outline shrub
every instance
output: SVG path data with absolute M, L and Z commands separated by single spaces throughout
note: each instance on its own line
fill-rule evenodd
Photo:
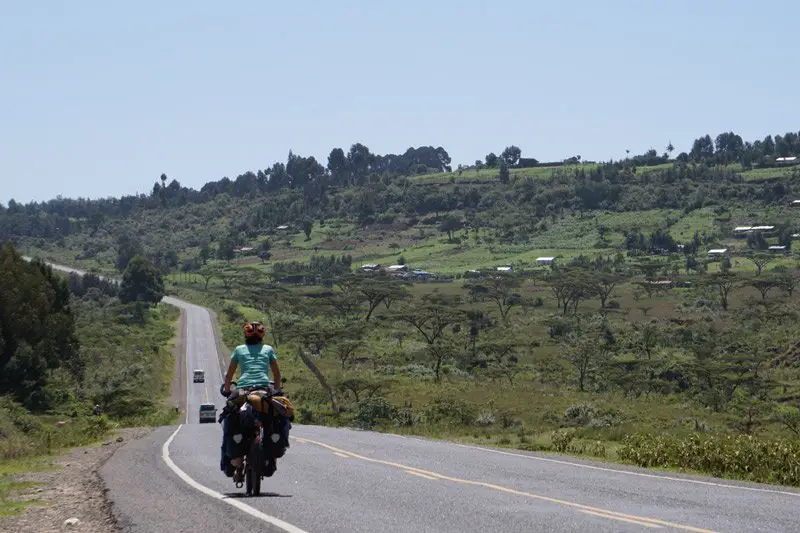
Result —
M 800 442 L 794 441 L 761 439 L 750 436 L 713 436 L 694 434 L 686 438 L 646 434 L 628 435 L 618 453 L 620 459 L 643 467 L 684 468 L 719 476 L 733 477 L 758 482 L 800 486 Z
M 433 423 L 442 422 L 456 425 L 469 426 L 473 424 L 476 417 L 475 408 L 463 400 L 444 398 L 436 398 L 425 408 L 424 413 L 426 420 Z
M 360 400 L 355 406 L 353 419 L 357 426 L 363 429 L 371 429 L 382 422 L 387 422 L 393 419 L 396 413 L 395 407 L 391 405 L 386 398 L 377 396 Z
M 411 408 L 403 408 L 398 410 L 397 410 L 393 417 L 393 421 L 395 426 L 402 427 L 410 427 L 421 422 L 421 417 L 417 414 L 415 414 Z
M 571 429 L 561 429 L 552 432 L 551 437 L 553 447 L 557 452 L 562 453 L 566 452 L 571 442 L 575 436 L 575 431 Z
M 490 411 L 480 414 L 476 419 L 476 424 L 480 426 L 489 426 L 495 424 L 495 418 L 494 414 Z
M 588 445 L 586 452 L 592 455 L 598 457 L 606 457 L 606 448 L 599 440 Z
M 620 416 L 615 410 L 601 410 L 591 404 L 581 403 L 570 405 L 565 411 L 563 417 L 563 425 L 570 427 L 587 427 L 596 428 L 617 426 L 620 422 Z
M 315 422 L 313 411 L 305 407 L 300 407 L 298 410 L 298 423 L 303 424 L 311 424 Z

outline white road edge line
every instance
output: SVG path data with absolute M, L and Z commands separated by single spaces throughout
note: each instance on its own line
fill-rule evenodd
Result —
M 504 455 L 529 459 L 530 460 L 554 463 L 576 467 L 642 477 L 681 482 L 691 483 L 728 489 L 736 489 L 748 491 L 781 494 L 796 497 L 800 497 L 800 493 L 779 490 L 720 483 L 684 478 L 680 478 L 663 475 L 646 473 L 584 464 L 524 454 L 509 452 L 488 448 L 457 443 L 450 443 L 462 447 L 487 452 Z
M 180 425 L 165 442 L 162 447 L 162 458 L 168 467 L 180 477 L 185 482 L 193 488 L 204 494 L 228 504 L 256 518 L 280 528 L 288 533 L 307 533 L 307 532 L 278 518 L 266 514 L 258 510 L 235 499 L 231 499 L 224 495 L 197 482 L 176 465 L 171 459 L 169 452 L 169 446 L 183 425 Z

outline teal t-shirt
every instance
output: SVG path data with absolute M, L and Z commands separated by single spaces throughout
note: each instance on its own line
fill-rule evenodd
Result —
M 231 361 L 238 364 L 240 371 L 240 377 L 237 383 L 237 387 L 241 388 L 245 387 L 264 386 L 272 384 L 270 377 L 270 361 L 276 360 L 277 356 L 272 346 L 265 344 L 248 345 L 244 344 L 238 346 L 233 352 L 231 356 Z

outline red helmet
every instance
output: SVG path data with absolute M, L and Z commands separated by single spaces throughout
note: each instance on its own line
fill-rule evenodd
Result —
M 254 322 L 246 323 L 243 328 L 245 337 L 248 338 L 256 338 L 263 341 L 266 331 L 265 326 L 259 322 L 255 321 Z

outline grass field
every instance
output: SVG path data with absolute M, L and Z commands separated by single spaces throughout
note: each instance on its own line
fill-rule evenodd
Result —
M 741 172 L 743 179 L 747 181 L 761 181 L 788 177 L 792 175 L 793 170 L 800 169 L 800 165 L 793 167 L 768 168 L 754 169 Z
M 520 364 L 538 369 L 521 371 L 513 384 L 485 381 L 449 368 L 440 384 L 433 383 L 430 372 L 417 355 L 425 346 L 410 332 L 402 347 L 382 329 L 377 329 L 368 337 L 369 357 L 355 367 L 342 368 L 334 357 L 321 357 L 315 362 L 333 384 L 358 375 L 381 384 L 381 395 L 394 405 L 407 405 L 426 419 L 410 427 L 382 425 L 384 431 L 530 450 L 554 451 L 553 432 L 563 424 L 568 408 L 584 404 L 613 415 L 618 422 L 608 426 L 582 427 L 566 452 L 617 461 L 621 437 L 634 432 L 664 432 L 674 435 L 689 435 L 699 426 L 708 431 L 725 431 L 733 418 L 730 413 L 714 412 L 696 405 L 679 396 L 627 397 L 618 392 L 583 392 L 560 384 L 563 377 L 574 372 L 557 345 L 546 342 L 548 329 L 542 319 L 557 310 L 550 290 L 528 282 L 521 289 L 522 293 L 542 297 L 544 304 L 533 312 L 514 311 L 511 315 L 515 329 L 543 342 L 539 347 L 521 354 Z M 294 344 L 285 340 L 277 349 L 287 392 L 296 404 L 300 421 L 336 425 L 348 422 L 332 414 L 315 378 L 294 354 Z M 698 297 L 686 289 L 675 289 L 643 299 L 635 299 L 632 286 L 620 286 L 611 297 L 621 305 L 616 319 L 632 324 L 692 314 L 684 307 Z M 181 284 L 181 295 L 218 309 L 231 304 L 248 319 L 263 319 L 262 312 L 231 300 L 223 301 Z M 444 285 L 416 285 L 412 290 L 417 297 L 435 290 L 453 294 L 465 294 L 462 281 Z M 230 347 L 240 342 L 240 331 L 236 323 L 223 320 L 224 341 Z M 743 288 L 731 295 L 731 306 L 743 306 L 758 294 L 753 289 Z M 591 299 L 581 304 L 583 310 L 599 308 L 599 300 Z M 483 425 L 474 422 L 490 415 L 498 421 L 494 424 Z M 657 351 L 657 358 L 675 357 L 669 349 Z M 789 395 L 799 388 L 790 380 Z M 434 417 L 441 412 L 450 413 L 443 419 Z
M 498 181 L 499 168 L 465 169 L 460 174 L 458 170 L 448 173 L 432 173 L 409 177 L 414 184 L 460 183 L 485 182 L 489 183 Z M 584 164 L 582 165 L 567 165 L 552 167 L 514 168 L 509 169 L 510 180 L 523 179 L 527 177 L 536 179 L 549 178 L 554 171 L 563 171 L 567 172 L 582 168 L 588 171 L 596 167 L 596 164 Z
M 690 242 L 696 232 L 714 239 L 715 244 L 706 247 L 723 246 L 735 251 L 746 249 L 746 239 L 735 238 L 729 233 L 735 225 L 787 223 L 800 225 L 800 210 L 786 206 L 767 209 L 757 213 L 746 207 L 733 207 L 721 216 L 711 206 L 685 213 L 681 210 L 660 209 L 635 212 L 594 211 L 568 214 L 538 229 L 527 244 L 501 244 L 474 232 L 458 231 L 454 243 L 433 226 L 420 226 L 401 231 L 368 228 L 360 231 L 351 224 L 329 224 L 322 228 L 315 224 L 309 242 L 301 232 L 290 233 L 280 240 L 273 240 L 272 258 L 266 263 L 255 257 L 234 260 L 232 264 L 253 269 L 257 272 L 268 273 L 275 262 L 290 261 L 308 262 L 314 255 L 333 255 L 350 254 L 354 259 L 354 268 L 364 263 L 395 264 L 404 260 L 410 267 L 447 275 L 457 275 L 471 269 L 485 269 L 505 265 L 526 269 L 534 268 L 537 257 L 555 257 L 564 261 L 582 254 L 591 257 L 599 255 L 608 257 L 624 250 L 624 234 L 636 229 L 647 235 L 660 228 L 664 229 L 679 242 Z M 747 259 L 735 259 L 735 268 L 748 269 L 752 265 Z M 773 264 L 793 263 L 793 257 L 778 256 Z M 605 227 L 604 240 L 600 240 L 600 226 Z M 710 267 L 712 271 L 719 265 L 712 263 Z M 211 284 L 218 284 L 220 280 L 212 280 Z M 226 263 L 212 260 L 212 264 Z M 173 279 L 182 277 L 176 274 Z
M 17 496 L 20 492 L 27 491 L 38 486 L 36 483 L 18 481 L 17 478 L 20 474 L 28 472 L 38 472 L 53 469 L 49 464 L 48 458 L 32 458 L 31 457 L 12 460 L 0 460 L 0 520 L 21 513 L 26 508 L 33 505 L 41 505 L 41 503 L 30 499 L 21 502 Z

